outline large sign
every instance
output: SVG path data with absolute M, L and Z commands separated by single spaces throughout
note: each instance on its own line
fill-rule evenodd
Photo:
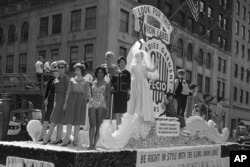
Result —
M 173 60 L 167 48 L 167 44 L 170 44 L 170 36 L 173 29 L 169 21 L 165 15 L 158 9 L 152 6 L 148 5 L 143 5 L 137 7 L 133 9 L 133 13 L 135 17 L 135 31 L 140 32 L 143 38 L 135 43 L 131 48 L 128 55 L 127 60 L 127 64 L 130 65 L 134 52 L 139 49 L 146 51 L 149 55 L 152 62 L 156 62 L 157 58 L 160 62 L 158 67 L 159 75 L 159 80 L 149 80 L 150 87 L 152 91 L 154 106 L 155 117 L 159 117 L 159 116 L 165 109 L 163 98 L 164 93 L 170 92 L 173 93 L 174 85 L 174 77 L 175 79 L 174 70 L 174 65 Z
M 185 147 L 186 146 L 181 147 L 165 148 L 148 150 L 147 148 L 147 151 L 143 150 L 138 150 L 137 155 L 137 159 L 136 166 L 139 167 L 153 167 L 151 166 L 158 167 L 228 167 L 227 164 L 224 159 L 221 158 L 221 147 L 218 145 L 205 145 L 207 146 L 203 146 Z
M 148 5 L 141 5 L 143 6 L 139 6 L 133 9 L 133 13 L 135 17 L 135 31 L 141 32 L 147 36 L 150 37 L 156 37 L 162 39 L 165 43 L 170 44 L 170 35 L 173 29 L 169 21 L 165 15 L 158 9 L 152 6 Z

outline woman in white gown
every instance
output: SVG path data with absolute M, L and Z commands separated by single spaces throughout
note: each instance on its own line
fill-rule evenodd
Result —
M 123 148 L 132 137 L 137 138 L 141 137 L 144 138 L 147 136 L 149 131 L 155 120 L 154 116 L 152 95 L 150 91 L 150 86 L 147 79 L 159 79 L 159 74 L 157 70 L 158 66 L 158 61 L 154 67 L 151 62 L 150 57 L 144 50 L 139 50 L 135 52 L 132 62 L 130 66 L 131 80 L 131 92 L 130 99 L 128 103 L 127 112 L 123 115 L 122 122 L 117 131 L 113 132 L 112 126 L 106 122 L 102 124 L 101 131 L 101 135 L 102 141 L 104 146 L 108 148 Z

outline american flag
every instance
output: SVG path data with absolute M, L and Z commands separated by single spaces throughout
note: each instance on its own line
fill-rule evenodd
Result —
M 199 1 L 198 0 L 194 1 L 196 0 L 187 0 L 187 3 L 190 9 L 195 21 L 197 22 L 199 17 Z

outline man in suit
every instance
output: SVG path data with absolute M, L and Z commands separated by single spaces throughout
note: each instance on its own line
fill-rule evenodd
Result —
M 187 100 L 187 96 L 191 95 L 191 92 L 185 79 L 185 71 L 182 69 L 180 69 L 177 71 L 178 79 L 175 79 L 175 97 L 177 101 L 177 114 L 178 114 L 183 117 L 185 112 Z

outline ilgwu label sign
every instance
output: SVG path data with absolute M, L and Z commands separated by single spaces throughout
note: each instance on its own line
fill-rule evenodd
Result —
M 151 61 L 156 62 L 157 58 L 160 62 L 158 69 L 159 73 L 159 80 L 153 81 L 149 80 L 150 86 L 152 91 L 154 106 L 155 117 L 157 118 L 165 109 L 163 98 L 163 92 L 173 92 L 174 86 L 174 66 L 172 58 L 167 48 L 167 44 L 170 44 L 170 36 L 173 29 L 169 21 L 165 15 L 158 9 L 152 6 L 148 5 L 143 5 L 137 7 L 133 9 L 133 13 L 135 17 L 135 31 L 139 31 L 144 38 L 138 41 L 132 46 L 128 55 L 127 61 L 129 65 L 133 57 L 133 51 L 140 49 L 144 50 L 149 54 Z

